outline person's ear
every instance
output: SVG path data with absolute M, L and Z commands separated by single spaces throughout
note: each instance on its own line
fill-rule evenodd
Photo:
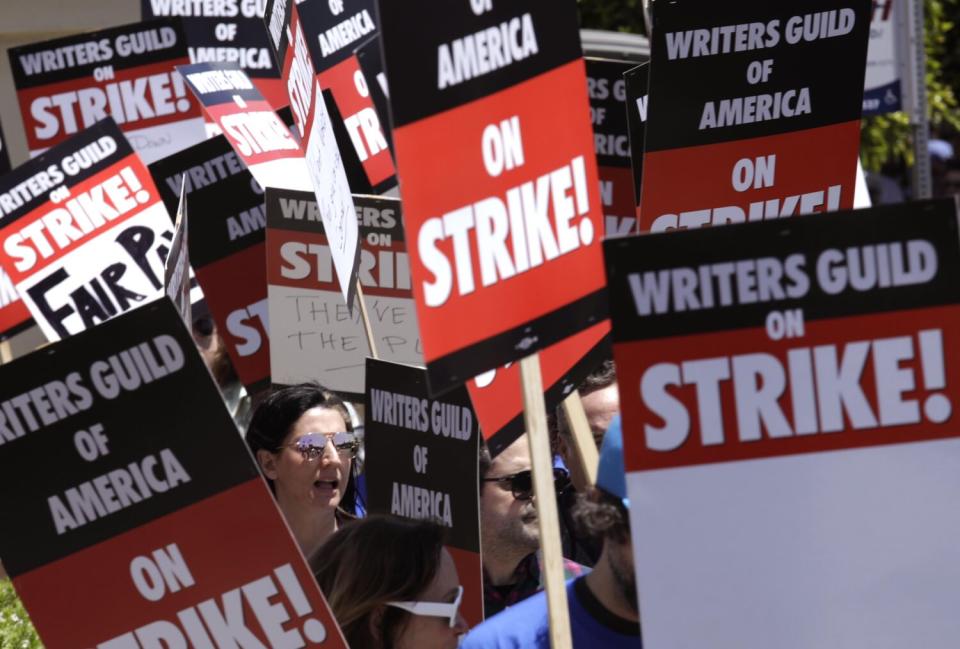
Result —
M 381 636 L 383 617 L 385 613 L 385 606 L 379 606 L 374 609 L 371 612 L 368 619 L 368 628 L 370 637 L 378 647 L 384 644 Z
M 277 466 L 277 456 L 274 454 L 264 449 L 258 449 L 256 452 L 256 459 L 264 476 L 272 480 L 276 480 L 278 475 Z

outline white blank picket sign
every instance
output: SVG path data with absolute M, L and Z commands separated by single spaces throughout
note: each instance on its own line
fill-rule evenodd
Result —
M 960 439 L 958 432 L 960 321 L 960 228 L 955 201 L 943 200 L 847 211 L 817 218 L 758 223 L 606 242 L 613 306 L 614 351 L 623 400 L 624 452 L 644 647 L 656 649 L 868 649 L 956 649 L 960 644 Z M 642 316 L 630 286 L 667 268 L 702 267 L 719 259 L 740 270 L 754 261 L 792 258 L 803 268 L 797 278 L 807 288 L 794 298 L 774 299 L 758 310 L 737 284 L 734 304 Z M 839 287 L 827 268 L 843 250 L 848 256 L 848 288 Z M 860 260 L 872 258 L 874 284 L 853 283 Z
M 960 440 L 943 440 L 631 473 L 627 475 L 632 515 L 632 539 L 643 559 L 637 566 L 644 645 L 654 649 L 803 649 L 835 647 L 948 649 L 960 643 L 960 510 L 955 494 L 960 493 Z M 695 516 L 677 518 L 676 512 L 696 512 Z M 699 612 L 696 621 L 686 615 L 691 609 Z

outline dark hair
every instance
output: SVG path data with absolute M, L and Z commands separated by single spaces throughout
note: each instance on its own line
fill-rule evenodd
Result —
M 275 389 L 257 404 L 251 418 L 245 438 L 248 446 L 256 459 L 257 450 L 265 450 L 271 453 L 276 453 L 299 419 L 305 412 L 313 408 L 322 408 L 335 410 L 343 417 L 348 431 L 353 431 L 350 415 L 343 401 L 337 394 L 315 382 L 308 382 Z M 340 508 L 350 514 L 355 514 L 357 501 L 356 479 L 359 463 L 355 461 L 351 464 L 350 474 L 344 495 L 341 499 Z M 273 481 L 264 476 L 271 488 L 274 488 Z
M 349 523 L 332 535 L 313 558 L 316 579 L 350 647 L 391 647 L 409 619 L 409 613 L 398 608 L 384 606 L 387 601 L 415 601 L 430 585 L 438 572 L 443 544 L 443 528 L 435 522 L 413 520 L 383 515 L 374 515 L 364 519 Z M 381 617 L 375 631 L 372 627 L 371 617 L 380 611 Z
M 597 542 L 601 542 L 606 539 L 610 539 L 618 543 L 626 543 L 630 537 L 629 514 L 622 500 L 597 487 L 592 487 L 586 492 L 578 495 L 571 513 L 577 529 L 584 535 Z
M 580 384 L 577 389 L 580 396 L 584 397 L 592 393 L 616 384 L 616 368 L 613 359 L 608 358 L 593 370 Z M 549 429 L 551 442 L 551 448 L 555 455 L 559 452 L 559 436 L 562 435 L 569 440 L 571 433 L 570 427 L 561 405 L 548 414 L 552 417 L 552 425 Z M 550 417 L 548 417 L 548 425 L 550 422 Z
M 616 384 L 616 369 L 613 359 L 606 359 L 595 369 L 590 373 L 578 387 L 578 391 L 582 397 L 596 391 L 610 386 Z
M 492 464 L 492 458 L 485 440 L 481 439 L 479 444 L 478 463 L 478 475 L 480 482 L 480 487 L 482 491 L 483 481 L 489 471 Z

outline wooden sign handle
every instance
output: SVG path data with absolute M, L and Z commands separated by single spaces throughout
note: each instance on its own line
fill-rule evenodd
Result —
M 13 360 L 13 355 L 12 348 L 11 344 L 9 340 L 0 341 L 0 364 L 4 364 L 8 363 Z
M 551 649 L 572 649 L 568 603 L 565 588 L 559 521 L 553 475 L 553 461 L 548 432 L 546 411 L 539 358 L 536 353 L 519 361 L 524 410 L 524 418 L 529 446 L 540 537 L 542 560 L 541 570 L 544 575 L 550 626 Z
M 646 36 L 652 45 L 652 34 L 653 30 L 652 19 L 652 9 L 650 5 L 650 0 L 642 0 L 642 10 L 644 22 L 646 30 Z
M 575 449 L 575 458 L 580 463 L 581 475 L 585 476 L 590 486 L 596 485 L 599 457 L 598 450 L 583 407 L 578 391 L 574 390 L 564 400 L 562 404 L 563 411 L 569 425 Z
M 365 303 L 361 284 L 358 277 L 356 283 L 356 299 L 358 303 L 369 348 L 371 357 L 375 359 L 379 358 L 371 325 Z

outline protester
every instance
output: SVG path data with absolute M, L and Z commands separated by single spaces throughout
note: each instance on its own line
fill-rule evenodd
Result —
M 564 557 L 590 567 L 595 563 L 600 553 L 600 546 L 587 536 L 579 534 L 573 522 L 572 512 L 578 493 L 584 492 L 591 486 L 577 458 L 575 444 L 570 427 L 562 411 L 558 407 L 557 420 L 557 450 L 564 463 L 569 469 L 571 478 L 570 485 L 559 494 L 558 504 Z M 597 448 L 601 446 L 606 430 L 614 416 L 619 413 L 620 404 L 615 365 L 612 359 L 607 359 L 580 384 L 578 390 L 587 420 Z
M 277 390 L 260 402 L 254 411 L 246 436 L 246 440 L 262 473 L 272 488 L 278 504 L 304 555 L 309 559 L 343 522 L 355 513 L 356 481 L 350 470 L 361 441 L 354 431 L 345 405 L 337 395 L 315 383 L 304 383 Z
M 251 396 L 247 394 L 231 362 L 226 345 L 212 317 L 202 301 L 193 308 L 200 307 L 200 311 L 193 311 L 192 336 L 204 361 L 221 391 L 226 405 L 240 431 L 247 430 L 252 413 Z
M 585 576 L 570 580 L 567 584 L 572 646 L 578 649 L 601 647 L 608 649 L 641 647 L 639 619 L 631 540 L 627 506 L 620 421 L 618 416 L 607 430 L 601 454 L 597 485 L 580 498 L 575 512 L 579 525 L 602 541 L 602 552 L 594 570 Z M 523 647 L 550 647 L 546 593 L 538 593 L 506 611 L 488 619 L 469 633 L 461 645 L 463 649 L 501 649 Z
M 530 457 L 526 435 L 523 435 L 491 460 L 487 447 L 481 446 L 479 471 L 480 481 L 481 536 L 485 615 L 488 617 L 532 595 L 543 588 L 540 565 L 538 517 L 533 492 Z M 568 576 L 583 574 L 585 567 L 570 561 L 564 561 L 564 569 Z M 566 472 L 555 468 L 555 482 L 559 489 L 565 487 L 568 480 Z
M 369 649 L 454 649 L 468 626 L 458 611 L 463 591 L 453 559 L 443 545 L 442 527 L 437 523 L 384 516 L 372 517 L 351 523 L 330 537 L 316 556 L 315 564 L 316 578 L 350 647 Z

